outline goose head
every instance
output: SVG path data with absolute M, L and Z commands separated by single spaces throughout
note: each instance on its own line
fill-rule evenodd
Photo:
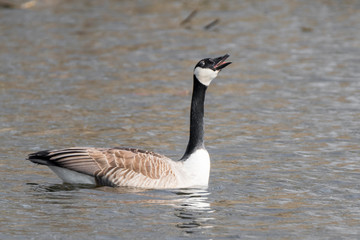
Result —
M 202 84 L 206 86 L 209 86 L 212 80 L 215 79 L 220 71 L 231 63 L 232 62 L 228 62 L 224 61 L 230 56 L 227 53 L 226 55 L 215 58 L 207 58 L 200 60 L 197 64 L 194 69 L 194 75 L 198 81 Z

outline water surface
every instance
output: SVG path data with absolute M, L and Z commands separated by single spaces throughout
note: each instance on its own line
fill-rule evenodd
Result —
M 0 239 L 290 239 L 354 239 L 360 235 L 360 82 L 360 37 L 360 6 L 358 1 L 191 1 L 151 1 L 47 1 L 16 2 L 9 8 L 0 8 L 0 174 L 2 194 L 0 200 Z M 208 89 L 206 104 L 206 145 L 213 161 L 209 189 L 157 190 L 79 186 L 63 184 L 47 167 L 37 166 L 24 160 L 27 154 L 38 150 L 76 146 L 112 147 L 129 146 L 155 151 L 175 159 L 181 158 L 187 142 L 188 120 L 192 83 L 192 69 L 200 58 L 220 56 L 228 52 L 233 63 L 224 70 Z M 195 8 L 198 12 L 186 24 L 180 24 Z M 217 23 L 208 29 L 203 27 L 217 19 Z

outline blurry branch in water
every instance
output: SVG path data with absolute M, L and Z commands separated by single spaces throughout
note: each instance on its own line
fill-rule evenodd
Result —
M 205 26 L 204 27 L 205 30 L 208 30 L 216 25 L 221 21 L 217 18 L 217 19 L 214 20 Z
M 184 25 L 188 23 L 193 19 L 191 18 L 194 18 L 197 13 L 197 10 L 196 9 L 194 10 L 182 21 L 181 21 L 180 25 Z
M 198 9 L 197 11 L 196 9 L 192 11 L 185 19 L 180 22 L 180 25 L 185 27 L 191 29 L 191 26 L 189 25 L 192 20 L 196 15 L 198 13 Z M 216 19 L 212 21 L 203 27 L 204 30 L 209 30 L 219 23 L 221 19 L 217 18 Z
M 313 32 L 313 29 L 310 27 L 308 27 L 302 26 L 301 29 L 302 32 L 306 33 Z

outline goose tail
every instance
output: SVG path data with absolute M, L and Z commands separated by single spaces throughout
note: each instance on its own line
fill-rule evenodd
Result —
M 49 166 L 53 166 L 55 164 L 50 161 L 50 150 L 45 150 L 41 151 L 29 154 L 26 160 L 28 160 L 32 162 L 37 164 Z

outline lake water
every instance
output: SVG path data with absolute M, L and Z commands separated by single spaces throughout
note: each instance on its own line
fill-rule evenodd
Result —
M 1 195 L 0 200 L 0 239 L 356 239 L 360 236 L 360 1 L 338 1 L 270 1 L 117 1 L 113 0 L 95 1 L 20 0 L 1 4 L 0 14 L 0 162 Z M 79 146 L 109 147 L 130 146 L 155 151 L 175 159 L 182 157 L 187 142 L 193 66 L 202 58 L 230 54 L 231 65 L 224 70 L 208 89 L 205 111 L 206 145 L 212 160 L 209 189 L 188 190 L 147 190 L 123 188 L 76 186 L 64 184 L 48 169 L 25 161 L 27 154 L 38 150 Z

